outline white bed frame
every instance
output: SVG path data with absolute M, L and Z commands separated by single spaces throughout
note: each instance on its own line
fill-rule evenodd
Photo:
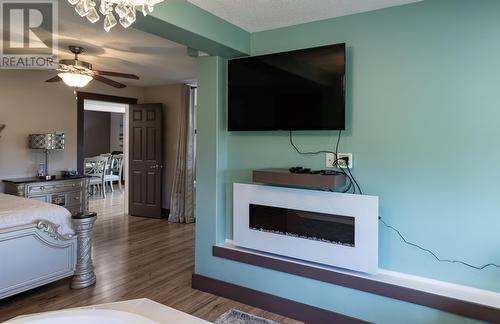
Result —
M 58 225 L 42 220 L 32 224 L 0 229 L 0 299 L 58 280 L 75 275 L 73 281 L 82 274 L 79 270 L 84 269 L 89 271 L 83 274 L 88 278 L 90 273 L 93 278 L 93 282 L 89 281 L 84 285 L 72 288 L 82 288 L 95 283 L 92 262 L 90 255 L 91 251 L 91 230 L 93 219 L 90 223 L 90 231 L 81 234 L 76 226 L 77 235 L 62 235 L 57 231 Z M 82 252 L 89 255 L 82 258 Z M 83 245 L 78 249 L 78 244 Z M 81 264 L 83 259 L 86 264 Z

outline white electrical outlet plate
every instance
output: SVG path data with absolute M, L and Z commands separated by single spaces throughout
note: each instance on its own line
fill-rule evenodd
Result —
M 337 162 L 340 168 L 347 168 L 351 169 L 353 164 L 353 157 L 352 153 L 338 153 L 338 159 L 339 159 Z M 348 163 L 346 164 L 347 163 L 343 160 L 339 160 L 343 158 L 346 157 L 348 158 Z
M 327 168 L 334 168 L 335 166 L 335 159 L 336 161 L 335 154 L 333 153 L 326 153 L 326 159 L 325 164 Z

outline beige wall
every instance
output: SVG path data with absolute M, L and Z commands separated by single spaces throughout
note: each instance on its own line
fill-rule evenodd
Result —
M 27 138 L 30 133 L 41 133 L 57 131 L 64 131 L 66 135 L 66 147 L 64 151 L 51 153 L 49 166 L 52 171 L 59 171 L 77 168 L 76 158 L 77 154 L 77 112 L 75 96 L 72 89 L 61 83 L 45 83 L 44 81 L 54 75 L 54 71 L 0 70 L 0 124 L 7 124 L 6 128 L 0 135 L 0 180 L 7 178 L 32 176 L 36 174 L 38 163 L 43 157 L 43 153 L 27 149 Z M 128 97 L 139 98 L 139 103 L 162 103 L 164 110 L 164 162 L 163 187 L 163 208 L 170 208 L 170 196 L 177 154 L 178 126 L 179 113 L 183 100 L 182 96 L 183 84 L 177 84 L 146 88 L 140 88 L 128 87 L 124 89 L 116 89 L 93 81 L 83 90 L 89 92 Z M 3 184 L 0 183 L 0 192 L 3 192 Z
M 163 208 L 170 209 L 170 196 L 175 169 L 175 165 L 177 154 L 177 148 L 179 124 L 179 112 L 182 106 L 183 96 L 182 97 L 183 88 L 183 84 L 174 84 L 164 86 L 145 88 L 143 94 L 143 98 L 142 103 L 163 103 L 163 110 L 164 130 L 167 130 L 164 133 L 164 164 L 163 181 L 164 185 L 163 190 Z
M 0 179 L 15 177 L 34 176 L 36 172 L 39 160 L 44 156 L 40 153 L 27 149 L 27 138 L 29 133 L 64 131 L 66 135 L 66 150 L 51 154 L 49 166 L 52 171 L 59 171 L 69 169 L 76 169 L 76 163 L 77 149 L 76 145 L 77 123 L 77 112 L 75 96 L 72 89 L 61 83 L 47 83 L 43 82 L 54 75 L 54 71 L 4 70 L 0 70 L 0 124 L 7 124 L 6 128 L 0 135 Z M 128 87 L 124 89 L 117 89 L 92 81 L 83 91 L 129 97 L 142 98 L 142 88 Z M 4 186 L 0 183 L 0 193 Z

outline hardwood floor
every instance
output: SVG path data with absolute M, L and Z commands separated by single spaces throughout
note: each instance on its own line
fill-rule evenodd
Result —
M 230 300 L 199 291 L 191 288 L 191 275 L 194 268 L 194 224 L 184 225 L 169 223 L 165 220 L 132 217 L 123 214 L 123 195 L 117 191 L 105 199 L 94 199 L 90 202 L 91 210 L 99 213 L 94 232 L 94 259 L 97 282 L 95 286 L 79 290 L 69 289 L 69 279 L 65 279 L 0 301 L 0 322 L 22 314 L 26 314 L 140 298 L 148 298 L 206 320 L 212 321 L 229 309 L 234 308 L 283 323 L 301 323 L 290 319 Z

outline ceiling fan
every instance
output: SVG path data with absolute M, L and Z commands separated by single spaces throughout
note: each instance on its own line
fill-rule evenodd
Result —
M 105 76 L 133 79 L 138 80 L 138 76 L 131 74 L 115 72 L 96 70 L 92 68 L 92 64 L 78 59 L 78 55 L 86 51 L 83 47 L 75 46 L 69 46 L 69 50 L 75 55 L 74 59 L 63 59 L 58 62 L 59 66 L 56 70 L 59 72 L 58 75 L 45 81 L 46 82 L 58 82 L 62 80 L 69 86 L 76 88 L 80 88 L 86 86 L 91 80 L 95 80 L 117 88 L 125 88 L 126 85 L 108 78 L 104 77 Z

